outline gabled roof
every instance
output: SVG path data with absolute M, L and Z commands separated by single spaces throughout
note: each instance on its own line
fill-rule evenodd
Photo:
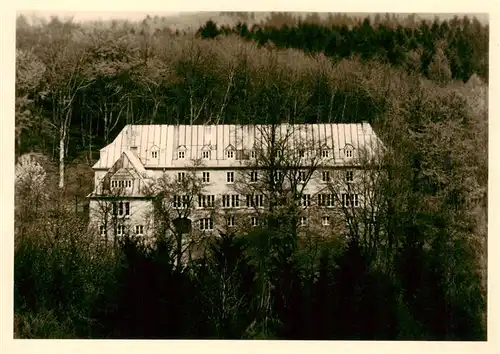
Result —
M 202 157 L 202 151 L 209 147 L 212 151 L 210 159 L 206 160 L 206 166 L 230 166 L 242 164 L 238 159 L 228 160 L 226 154 L 227 148 L 231 146 L 235 150 L 251 150 L 255 144 L 259 144 L 262 137 L 269 125 L 126 125 L 113 142 L 101 150 L 101 159 L 92 167 L 96 169 L 109 169 L 120 156 L 125 153 L 138 172 L 144 172 L 150 167 L 159 168 L 180 167 L 185 165 L 187 159 L 197 159 Z M 275 126 L 278 137 L 283 136 L 289 136 L 291 140 L 289 145 L 291 149 L 297 149 L 304 144 L 326 144 L 338 156 L 347 144 L 351 144 L 356 150 L 363 149 L 373 153 L 379 148 L 385 149 L 369 123 L 341 124 L 282 124 Z M 149 159 L 148 149 L 152 146 L 157 146 L 162 153 L 155 159 Z M 186 149 L 186 161 L 176 159 L 176 154 L 179 148 Z M 129 150 L 133 146 L 137 147 L 136 155 Z

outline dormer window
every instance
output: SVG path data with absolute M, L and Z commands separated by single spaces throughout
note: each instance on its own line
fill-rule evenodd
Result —
M 183 145 L 182 145 L 178 147 L 177 152 L 177 158 L 180 159 L 185 159 L 186 155 L 186 147 Z
M 226 158 L 229 159 L 234 159 L 235 157 L 234 147 L 231 145 L 230 145 L 225 149 L 226 151 Z
M 250 156 L 253 160 L 254 159 L 256 158 L 256 151 L 252 150 L 251 149 Z
M 328 158 L 329 156 L 329 150 L 325 149 L 324 148 L 321 152 L 322 159 L 323 158 Z
M 305 150 L 299 150 L 299 157 L 301 158 L 305 158 L 306 154 L 305 155 Z
M 211 154 L 211 150 L 209 145 L 204 145 L 202 149 L 202 159 L 210 159 Z
M 159 147 L 155 145 L 151 147 L 151 158 L 154 159 L 158 159 L 159 153 Z
M 352 158 L 353 156 L 353 147 L 349 144 L 345 146 L 344 151 L 344 156 L 347 158 Z

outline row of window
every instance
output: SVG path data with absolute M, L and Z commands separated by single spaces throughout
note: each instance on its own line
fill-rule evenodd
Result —
M 225 157 L 228 159 L 235 159 L 235 150 L 231 148 L 228 148 L 225 153 Z M 319 153 L 322 158 L 329 158 L 331 155 L 331 149 L 320 149 Z M 344 148 L 344 156 L 347 158 L 352 158 L 353 154 L 352 148 Z M 211 150 L 202 150 L 202 159 L 211 159 Z M 181 151 L 177 151 L 177 159 L 181 159 L 181 160 L 186 158 L 186 154 L 184 150 L 179 150 Z M 298 150 L 299 157 L 304 158 L 308 155 L 307 150 Z M 151 155 L 152 159 L 158 159 L 158 150 L 153 150 L 155 151 L 151 151 Z M 250 153 L 250 159 L 256 159 L 256 153 L 253 149 Z M 244 154 L 241 150 L 237 150 L 241 155 L 239 159 L 243 159 Z M 279 158 L 283 155 L 283 151 L 279 149 L 278 154 Z
M 224 208 L 240 208 L 240 195 L 236 194 L 226 194 L 221 196 L 221 206 Z M 358 194 L 353 194 L 343 193 L 341 196 L 341 205 L 344 207 L 359 207 L 359 199 Z M 317 205 L 321 207 L 331 207 L 335 206 L 335 194 L 317 194 Z M 215 195 L 198 195 L 198 208 L 211 208 L 215 207 Z M 246 207 L 264 207 L 264 195 L 246 195 Z M 175 195 L 173 198 L 173 208 L 188 208 L 191 203 L 190 197 L 186 195 Z M 302 195 L 301 205 L 304 207 L 310 207 L 312 203 L 312 198 L 310 194 Z
M 125 225 L 117 225 L 116 228 L 116 234 L 118 235 L 122 235 L 126 234 L 126 229 Z M 136 225 L 135 228 L 135 234 L 139 236 L 140 236 L 144 235 L 144 226 L 142 225 Z M 100 235 L 105 236 L 107 233 L 107 229 L 105 225 L 100 225 L 99 227 L 99 231 Z
M 322 171 L 322 182 L 331 182 L 331 171 Z M 345 182 L 354 182 L 354 171 L 346 171 L 345 178 Z M 234 172 L 226 172 L 226 183 L 234 183 L 235 178 L 234 176 Z M 210 183 L 210 172 L 202 172 L 202 183 Z M 299 181 L 304 182 L 308 179 L 308 174 L 304 171 L 299 171 Z M 258 172 L 252 171 L 250 174 L 250 182 L 258 182 Z M 179 182 L 184 181 L 186 177 L 186 172 L 178 172 L 177 178 Z M 282 172 L 277 171 L 275 175 L 275 181 L 278 182 L 282 180 L 283 176 Z
M 112 180 L 111 183 L 111 187 L 114 188 L 131 188 L 132 186 L 132 180 Z
M 214 222 L 213 218 L 203 218 L 199 220 L 199 228 L 201 231 L 214 230 Z M 234 227 L 236 223 L 235 216 L 227 216 L 226 219 L 226 227 Z M 331 217 L 329 216 L 323 216 L 320 223 L 324 226 L 330 225 Z M 253 227 L 259 226 L 260 222 L 259 218 L 255 216 L 251 216 L 250 220 Z M 308 218 L 302 215 L 299 220 L 299 225 L 304 226 L 308 225 Z

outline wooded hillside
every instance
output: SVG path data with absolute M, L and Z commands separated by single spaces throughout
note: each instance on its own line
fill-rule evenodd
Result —
M 149 18 L 140 23 L 115 22 L 89 25 L 53 20 L 31 26 L 23 17 L 18 17 L 16 59 L 16 157 L 35 152 L 41 165 L 21 159 L 17 169 L 16 192 L 15 316 L 17 335 L 24 337 L 366 339 L 484 340 L 486 336 L 486 280 L 488 141 L 488 26 L 467 17 L 430 23 L 381 17 L 357 22 L 337 14 L 321 19 L 312 15 L 300 20 L 286 14 L 274 14 L 261 24 L 246 25 L 242 14 L 234 28 L 209 21 L 195 33 L 183 33 L 162 27 Z M 379 186 L 384 198 L 378 238 L 367 243 L 355 240 L 319 244 L 314 257 L 304 249 L 284 254 L 287 244 L 282 237 L 265 253 L 259 242 L 271 234 L 242 232 L 217 241 L 200 263 L 181 268 L 175 266 L 170 247 L 161 244 L 152 250 L 128 240 L 115 251 L 98 247 L 85 230 L 85 220 L 71 207 L 92 190 L 91 165 L 97 161 L 99 149 L 109 143 L 126 124 L 270 123 L 277 122 L 370 122 L 389 149 L 382 168 L 388 177 Z M 267 308 L 263 310 L 263 284 L 274 284 L 266 289 Z

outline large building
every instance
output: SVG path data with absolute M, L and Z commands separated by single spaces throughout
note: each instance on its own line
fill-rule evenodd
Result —
M 357 208 L 362 204 L 363 192 L 353 187 L 362 176 L 362 171 L 368 160 L 377 155 L 382 143 L 368 123 L 352 124 L 206 125 L 126 125 L 112 143 L 100 150 L 100 159 L 93 167 L 95 174 L 95 187 L 90 196 L 90 223 L 104 236 L 118 236 L 126 234 L 151 235 L 160 217 L 155 211 L 159 195 L 163 202 L 163 211 L 169 220 L 180 219 L 189 220 L 193 230 L 200 233 L 217 232 L 238 225 L 251 227 L 259 224 L 259 210 L 265 210 L 269 199 L 295 196 L 305 213 L 298 218 L 299 226 L 314 223 L 326 229 L 330 226 L 330 213 L 345 207 Z M 306 209 L 316 210 L 314 219 Z

